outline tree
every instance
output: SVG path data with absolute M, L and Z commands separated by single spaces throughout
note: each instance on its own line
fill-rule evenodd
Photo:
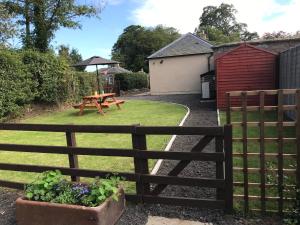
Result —
M 82 57 L 78 50 L 74 48 L 70 49 L 70 47 L 65 45 L 60 45 L 58 49 L 58 52 L 59 56 L 65 58 L 68 62 L 70 66 L 71 66 L 81 61 L 82 61 Z M 84 71 L 86 67 L 87 66 L 83 66 L 79 67 L 74 67 L 76 71 Z
M 229 4 L 222 3 L 219 7 L 214 6 L 210 6 L 204 7 L 203 12 L 199 20 L 200 22 L 199 26 L 195 29 L 195 33 L 200 36 L 207 39 L 215 44 L 219 44 L 229 42 L 244 40 L 249 40 L 253 39 L 258 38 L 258 34 L 255 32 L 252 33 L 247 30 L 247 24 L 237 22 L 235 14 L 238 12 L 233 5 Z
M 48 50 L 50 41 L 52 40 L 57 30 L 61 27 L 77 29 L 75 28 L 81 28 L 80 23 L 75 19 L 82 16 L 92 17 L 90 16 L 97 16 L 101 10 L 101 7 L 99 11 L 95 5 L 80 5 L 74 2 L 76 0 L 2 0 L 3 3 L 8 11 L 16 13 L 17 15 L 18 24 L 26 27 L 23 31 L 23 43 L 26 48 L 30 48 L 32 47 L 44 52 Z
M 17 30 L 14 25 L 12 20 L 13 18 L 13 14 L 12 14 L 6 10 L 4 5 L 0 4 L 0 46 L 4 46 L 8 44 L 8 40 L 12 38 L 17 34 Z
M 294 33 L 289 33 L 282 31 L 277 31 L 279 32 L 264 33 L 262 37 L 262 39 L 269 40 L 276 39 L 293 38 L 299 38 L 300 36 L 300 31 L 297 31 L 297 32 L 293 34 Z
M 124 29 L 123 33 L 119 37 L 117 41 L 114 45 L 112 51 L 112 59 L 118 61 L 127 69 L 137 72 L 143 70 L 147 73 L 149 71 L 148 64 L 146 61 L 147 57 L 164 46 L 177 39 L 180 35 L 176 29 L 171 27 L 165 27 L 160 25 L 153 28 L 147 28 L 137 25 L 131 25 Z

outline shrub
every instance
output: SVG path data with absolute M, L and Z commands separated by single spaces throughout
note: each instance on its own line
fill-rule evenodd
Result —
M 25 194 L 27 199 L 35 201 L 51 202 L 55 203 L 81 205 L 85 206 L 94 207 L 99 205 L 104 202 L 107 198 L 111 197 L 115 200 L 118 200 L 118 196 L 117 196 L 120 179 L 119 177 L 111 177 L 108 179 L 101 179 L 103 180 L 96 179 L 92 184 L 80 183 L 73 183 L 68 181 L 64 179 L 60 171 L 47 171 L 42 173 L 36 181 L 30 184 L 25 187 Z
M 148 78 L 147 74 L 143 73 L 121 73 L 115 75 L 115 80 L 120 82 L 120 89 L 124 91 L 135 89 L 147 88 L 148 86 Z
M 0 106 L 0 118 L 6 117 L 10 115 L 17 115 L 21 107 L 33 100 L 36 93 L 34 88 L 36 83 L 33 80 L 32 75 L 22 63 L 21 59 L 17 53 L 9 51 L 0 51 Z
M 23 51 L 21 55 L 24 64 L 32 75 L 33 79 L 36 84 L 36 93 L 35 100 L 36 102 L 55 103 L 63 102 L 68 96 L 68 89 L 71 71 L 67 62 L 51 53 L 42 53 L 35 51 L 28 50 L 30 51 Z

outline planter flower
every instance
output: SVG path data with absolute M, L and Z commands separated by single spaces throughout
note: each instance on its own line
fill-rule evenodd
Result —
M 120 178 L 116 177 L 101 180 L 97 179 L 91 184 L 75 183 L 68 182 L 64 179 L 59 171 L 47 171 L 36 181 L 26 187 L 25 192 L 26 196 L 22 198 L 17 199 L 16 204 L 16 210 L 17 224 L 20 225 L 112 225 L 116 223 L 124 211 L 125 203 L 124 193 L 123 189 L 119 187 Z

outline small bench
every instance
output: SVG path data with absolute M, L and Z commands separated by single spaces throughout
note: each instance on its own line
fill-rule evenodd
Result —
M 90 104 L 86 104 L 85 107 L 85 108 L 92 109 L 97 108 L 94 104 L 88 103 Z M 76 109 L 80 109 L 80 107 L 81 107 L 83 103 L 81 103 L 73 105 L 73 108 Z
M 102 103 L 101 104 L 102 107 L 104 108 L 108 108 L 112 105 L 118 105 L 123 104 L 126 102 L 123 100 L 118 100 L 114 101 L 106 101 Z

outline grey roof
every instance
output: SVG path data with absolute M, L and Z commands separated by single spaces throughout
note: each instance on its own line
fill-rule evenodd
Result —
M 202 54 L 209 53 L 213 52 L 212 47 L 213 45 L 211 44 L 207 41 L 191 33 L 187 33 L 174 41 L 168 45 L 149 56 L 148 59 L 161 58 L 167 57 L 182 56 L 189 55 Z
M 72 66 L 74 66 L 74 67 L 78 66 L 82 66 L 97 65 L 103 65 L 118 64 L 119 62 L 111 60 L 105 59 L 99 56 L 94 56 L 90 58 L 80 62 Z
M 235 42 L 227 43 L 218 45 L 211 47 L 214 49 L 223 48 L 221 47 L 226 47 L 237 46 L 244 43 L 251 44 L 265 44 L 269 43 L 284 42 L 296 42 L 300 41 L 300 38 L 298 37 L 294 38 L 288 38 L 270 39 L 266 40 L 262 39 L 258 39 L 246 41 Z
M 119 66 L 114 67 L 116 66 L 107 68 L 102 68 L 98 71 L 101 73 L 107 72 L 105 73 L 109 74 L 113 74 L 124 73 L 132 73 L 132 72 L 126 69 Z

